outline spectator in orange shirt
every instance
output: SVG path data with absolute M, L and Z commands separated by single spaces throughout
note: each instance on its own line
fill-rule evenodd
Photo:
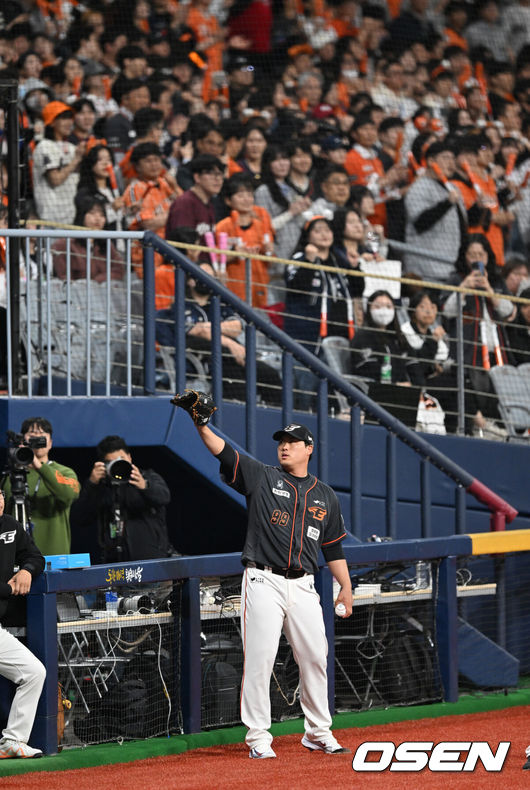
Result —
M 375 202 L 375 209 L 370 221 L 382 225 L 386 231 L 387 218 L 385 202 L 386 198 L 385 190 L 403 180 L 404 168 L 399 165 L 394 165 L 385 173 L 383 164 L 377 154 L 375 147 L 377 140 L 377 128 L 369 113 L 361 113 L 355 120 L 352 129 L 355 145 L 347 155 L 344 167 L 356 186 L 367 186 L 373 194 Z
M 209 12 L 210 0 L 193 0 L 193 4 L 188 14 L 187 24 L 193 31 L 197 39 L 198 47 L 206 56 L 208 60 L 208 66 L 211 71 L 221 71 L 223 66 L 222 59 L 223 51 L 224 31 L 219 25 L 218 18 Z
M 273 250 L 273 230 L 270 215 L 264 208 L 254 205 L 254 183 L 252 177 L 243 173 L 237 173 L 227 180 L 223 188 L 223 195 L 227 204 L 231 211 L 230 216 L 217 223 L 215 232 L 228 232 L 228 247 L 239 251 L 244 255 L 250 253 L 265 255 L 271 254 Z M 251 282 L 252 306 L 262 308 L 267 305 L 269 276 L 267 263 L 260 260 L 251 260 Z M 229 257 L 227 261 L 227 287 L 242 299 L 246 298 L 247 288 L 245 259 Z
M 445 9 L 446 26 L 443 31 L 444 38 L 447 45 L 458 46 L 467 51 L 469 46 L 463 34 L 468 23 L 469 13 L 469 7 L 465 0 L 452 0 L 448 4 Z
M 163 112 L 159 109 L 150 106 L 141 108 L 134 113 L 133 120 L 133 128 L 136 135 L 134 146 L 129 149 L 119 164 L 122 175 L 126 183 L 138 176 L 134 167 L 131 163 L 131 156 L 135 146 L 145 142 L 155 143 L 159 147 L 162 136 L 164 127 L 164 122 Z
M 164 239 L 166 223 L 170 206 L 176 195 L 173 187 L 163 178 L 163 165 L 160 150 L 155 143 L 146 142 L 135 147 L 131 156 L 131 162 L 139 177 L 132 181 L 124 193 L 124 204 L 132 215 L 130 230 L 151 230 Z M 174 274 L 173 267 L 165 262 L 160 254 L 155 254 L 155 276 L 156 306 L 158 310 L 169 306 L 174 296 Z M 142 245 L 133 245 L 132 258 L 138 276 L 142 277 Z

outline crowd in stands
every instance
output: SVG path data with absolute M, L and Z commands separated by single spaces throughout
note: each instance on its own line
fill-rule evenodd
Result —
M 321 339 L 332 334 L 346 338 L 353 349 L 350 373 L 383 381 L 382 367 L 389 356 L 394 384 L 451 387 L 450 370 L 455 332 L 456 296 L 431 284 L 461 285 L 485 291 L 464 300 L 466 361 L 472 390 L 491 391 L 483 376 L 492 365 L 530 363 L 530 306 L 514 304 L 502 295 L 529 297 L 530 193 L 530 0 L 276 0 L 11 0 L 0 7 L 0 79 L 17 79 L 27 156 L 26 206 L 32 206 L 33 218 L 101 230 L 151 230 L 168 241 L 194 237 L 203 244 L 207 233 L 241 254 L 215 272 L 234 293 L 271 314 L 292 337 L 319 353 Z M 402 261 L 402 272 L 419 282 L 397 295 L 388 291 L 366 292 L 363 279 L 346 274 L 386 259 Z M 170 308 L 174 291 L 174 269 L 159 255 L 155 256 L 158 310 Z M 468 406 L 477 423 L 498 417 L 494 398 Z M 86 248 L 72 250 L 72 278 L 86 276 Z M 65 277 L 64 246 L 60 240 L 52 247 L 55 276 Z M 112 247 L 112 278 L 124 277 L 124 250 Z M 7 203 L 6 137 L 1 149 L 1 202 Z M 254 253 L 286 259 L 290 264 L 252 259 L 249 284 L 246 257 Z M 105 277 L 96 241 L 91 269 L 93 279 Z M 224 342 L 239 367 L 242 355 L 229 333 Z M 135 274 L 142 277 L 140 245 L 132 254 Z M 190 338 L 202 319 L 200 310 L 190 324 Z M 197 283 L 192 282 L 189 297 L 198 300 Z M 327 267 L 305 268 L 303 261 Z

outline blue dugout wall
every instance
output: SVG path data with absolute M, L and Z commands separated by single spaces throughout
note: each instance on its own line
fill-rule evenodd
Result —
M 0 398 L 0 438 L 8 429 L 18 430 L 24 418 L 35 415 L 47 416 L 54 428 L 54 457 L 72 466 L 81 479 L 88 474 L 95 459 L 94 446 L 107 434 L 121 434 L 135 450 L 135 460 L 142 466 L 151 466 L 165 476 L 172 488 L 173 500 L 169 513 L 170 531 L 178 547 L 178 534 L 184 523 L 196 525 L 198 497 L 207 492 L 200 505 L 212 504 L 217 515 L 214 523 L 202 524 L 204 545 L 182 545 L 184 552 L 211 553 L 223 550 L 223 532 L 226 528 L 228 552 L 237 550 L 244 526 L 244 500 L 220 482 L 217 463 L 203 447 L 188 416 L 170 404 L 168 397 L 104 398 Z M 528 484 L 528 470 L 530 466 L 530 447 L 467 438 L 429 436 L 429 440 L 448 456 L 519 510 L 519 514 L 509 528 L 530 529 L 530 494 Z M 371 425 L 361 426 L 362 540 L 373 534 L 386 535 L 385 429 Z M 398 539 L 421 538 L 419 456 L 403 443 L 397 443 L 397 513 Z M 349 515 L 349 465 L 345 422 L 329 420 L 329 482 L 339 494 L 347 526 Z M 430 482 L 432 537 L 454 534 L 454 483 L 433 467 Z M 275 445 L 270 436 L 281 424 L 280 410 L 260 409 L 257 435 L 258 457 L 268 463 L 276 463 Z M 243 446 L 245 427 L 243 406 L 225 403 L 223 429 L 229 440 Z M 468 494 L 465 532 L 488 531 L 489 511 Z M 301 415 L 302 419 L 318 434 L 315 416 Z M 227 515 L 222 524 L 219 513 Z M 218 507 L 220 497 L 224 508 Z

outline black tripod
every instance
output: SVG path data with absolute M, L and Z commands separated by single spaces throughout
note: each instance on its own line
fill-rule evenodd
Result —
M 27 469 L 11 469 L 6 473 L 9 477 L 11 485 L 11 496 L 6 509 L 15 519 L 19 523 L 24 527 L 25 531 L 31 534 L 33 527 L 31 520 L 31 513 L 27 480 Z

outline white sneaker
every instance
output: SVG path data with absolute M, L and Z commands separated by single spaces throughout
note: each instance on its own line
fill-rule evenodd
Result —
M 331 736 L 325 740 L 310 740 L 305 733 L 301 741 L 302 745 L 308 749 L 314 751 L 321 751 L 327 754 L 333 754 L 350 753 L 351 750 L 345 747 L 341 747 L 339 743 Z
M 276 758 L 277 756 L 273 750 L 269 747 L 264 748 L 261 752 L 258 748 L 255 747 L 250 750 L 249 754 L 249 758 L 256 759 L 261 759 Z
M 9 739 L 3 738 L 0 742 L 0 759 L 13 758 L 31 758 L 42 757 L 43 755 L 42 751 L 31 747 L 25 743 Z

